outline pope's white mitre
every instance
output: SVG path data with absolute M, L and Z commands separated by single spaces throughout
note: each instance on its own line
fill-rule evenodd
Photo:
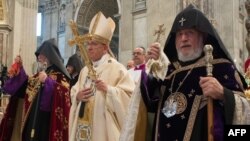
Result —
M 106 43 L 105 44 L 110 42 L 113 35 L 113 33 L 115 29 L 115 23 L 110 17 L 106 18 L 103 14 L 102 12 L 98 12 L 92 19 L 91 21 L 88 35 L 91 36 L 92 36 L 92 38 L 102 43 Z

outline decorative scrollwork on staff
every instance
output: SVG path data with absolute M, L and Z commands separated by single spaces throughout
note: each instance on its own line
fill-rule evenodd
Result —
M 162 25 L 159 25 L 157 30 L 155 30 L 154 35 L 155 36 L 156 36 L 155 42 L 160 42 L 161 36 L 161 35 L 165 35 L 165 31 L 164 24 L 160 24 Z M 154 60 L 150 59 L 149 62 L 151 63 L 148 63 L 152 65 L 151 66 L 150 72 L 155 72 L 155 71 L 160 69 L 160 67 L 159 62 L 157 62 Z
M 165 35 L 165 32 L 166 28 L 164 28 L 164 24 L 158 25 L 158 28 L 159 26 L 158 30 L 155 30 L 154 35 L 155 37 L 156 35 L 156 39 L 155 42 L 160 42 L 160 39 L 161 35 Z
M 72 30 L 73 36 L 74 34 L 74 38 L 68 41 L 68 43 L 71 47 L 72 46 L 76 44 L 78 47 L 80 51 L 81 57 L 82 57 L 85 64 L 88 68 L 89 72 L 88 73 L 88 77 L 89 75 L 90 79 L 95 80 L 97 79 L 97 75 L 95 69 L 94 71 L 93 65 L 87 53 L 87 51 L 85 47 L 84 46 L 85 42 L 87 41 L 89 37 L 87 36 L 79 35 L 78 29 L 76 24 L 75 22 L 71 20 L 69 26 L 70 24 L 70 26 Z

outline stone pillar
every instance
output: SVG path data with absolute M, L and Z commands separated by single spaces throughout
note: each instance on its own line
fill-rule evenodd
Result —
M 12 29 L 7 23 L 8 23 L 7 15 L 8 17 L 6 7 L 7 5 L 5 0 L 0 0 L 0 65 L 2 65 L 6 66 L 7 64 L 7 56 L 9 48 L 9 35 Z M 0 71 L 1 73 L 1 69 Z
M 1 25 L 0 28 L 0 64 L 4 66 L 7 66 L 7 55 L 9 52 L 9 33 L 11 30 L 9 27 Z
M 248 51 L 248 59 L 250 56 L 250 0 L 248 0 L 245 2 L 245 6 L 247 13 L 247 19 L 245 21 L 245 25 L 247 32 L 247 36 L 245 40 L 246 42 L 246 47 Z
M 33 65 L 36 60 L 34 53 L 35 53 L 37 47 L 36 28 L 36 20 L 38 8 L 38 0 L 18 0 L 20 1 L 15 1 L 15 11 L 14 28 L 15 34 L 12 36 L 14 36 L 13 41 L 14 39 L 13 46 L 13 58 L 11 59 L 14 59 L 16 55 L 20 54 L 22 56 L 24 68 L 28 74 L 32 74 L 33 66 Z
M 133 15 L 130 13 L 132 13 L 133 5 L 134 4 L 133 0 L 121 0 L 121 7 L 125 7 L 120 9 L 120 13 L 119 13 L 121 16 L 119 22 L 119 39 L 120 37 L 119 46 L 119 58 L 118 60 L 125 65 L 127 61 L 131 59 L 132 55 L 133 45 L 133 29 L 132 31 Z

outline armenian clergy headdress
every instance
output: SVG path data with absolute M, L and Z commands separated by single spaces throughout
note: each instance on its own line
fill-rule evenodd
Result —
M 48 60 L 49 60 L 52 65 L 54 65 L 63 73 L 69 78 L 71 78 L 63 63 L 63 59 L 57 46 L 55 42 L 55 39 L 50 39 L 45 41 L 44 41 L 41 46 L 37 49 L 35 53 L 36 57 L 38 57 L 40 53 L 41 54 L 45 55 Z
M 205 39 L 204 40 L 204 44 L 211 44 L 214 48 L 214 57 L 215 57 L 219 55 L 220 59 L 221 57 L 226 58 L 233 62 L 229 54 L 216 31 L 213 26 L 207 18 L 197 7 L 192 4 L 190 4 L 190 5 L 178 14 L 175 19 L 172 28 L 165 44 L 164 52 L 165 52 L 171 62 L 179 60 L 178 59 L 177 52 L 175 46 L 175 40 L 176 32 L 182 29 L 193 28 L 203 33 L 207 34 L 207 38 Z
M 113 34 L 114 31 L 116 26 L 115 23 L 110 17 L 106 18 L 103 14 L 103 13 L 99 11 L 92 19 L 90 25 L 89 29 L 89 33 L 83 36 L 87 36 L 87 40 L 94 40 L 101 43 L 108 45 L 109 45 L 112 38 Z M 109 52 L 113 57 L 113 54 L 110 48 L 109 47 Z
M 81 58 L 77 55 L 79 54 L 73 54 L 69 59 L 66 65 L 66 68 L 68 66 L 72 66 L 74 68 L 74 72 L 80 73 L 80 72 L 84 65 L 82 61 L 81 62 Z
M 170 62 L 174 62 L 178 61 L 178 57 L 177 52 L 175 46 L 175 42 L 176 32 L 182 29 L 192 28 L 197 30 L 205 34 L 207 36 L 204 40 L 204 44 L 211 44 L 213 47 L 213 58 L 223 58 L 227 59 L 232 62 L 233 65 L 235 63 L 234 62 L 229 54 L 222 41 L 217 32 L 214 28 L 213 26 L 204 14 L 197 8 L 192 4 L 190 4 L 190 5 L 178 14 L 175 19 L 172 27 L 165 44 L 164 51 L 170 61 Z M 241 80 L 243 78 L 241 74 L 240 73 L 238 74 L 242 77 Z

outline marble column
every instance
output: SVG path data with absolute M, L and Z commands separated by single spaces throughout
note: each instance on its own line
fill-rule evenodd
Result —
M 12 36 L 14 36 L 13 41 L 13 59 L 14 59 L 16 55 L 20 54 L 22 56 L 23 62 L 25 69 L 28 74 L 32 74 L 33 67 L 36 60 L 34 53 L 37 47 L 36 28 L 36 22 L 38 7 L 38 0 L 18 0 L 16 1 L 15 2 L 15 11 L 14 30 L 15 34 Z
M 6 66 L 7 62 L 7 52 L 8 48 L 7 48 L 9 45 L 9 33 L 12 29 L 7 23 L 7 12 L 6 8 L 7 10 L 6 0 L 0 0 L 0 65 L 2 65 Z

